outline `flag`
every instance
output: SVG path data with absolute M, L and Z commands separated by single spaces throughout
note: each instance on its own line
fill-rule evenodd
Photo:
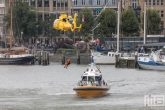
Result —
M 82 22 L 84 22 L 84 15 L 82 15 Z

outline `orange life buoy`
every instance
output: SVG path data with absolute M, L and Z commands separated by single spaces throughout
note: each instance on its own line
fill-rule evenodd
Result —
M 160 54 L 159 58 L 162 59 L 162 56 Z

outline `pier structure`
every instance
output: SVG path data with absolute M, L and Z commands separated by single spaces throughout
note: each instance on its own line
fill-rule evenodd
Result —
M 42 50 L 38 51 L 35 49 L 30 50 L 28 52 L 29 54 L 33 54 L 34 56 L 35 57 L 33 62 L 30 63 L 32 64 L 45 65 L 49 65 L 50 64 L 49 59 L 49 52 L 47 51 Z
M 119 56 L 117 53 L 115 56 L 115 67 L 118 68 L 137 68 L 138 67 L 137 60 L 137 56 L 138 56 L 136 52 L 135 55 L 131 56 L 125 56 L 119 57 Z

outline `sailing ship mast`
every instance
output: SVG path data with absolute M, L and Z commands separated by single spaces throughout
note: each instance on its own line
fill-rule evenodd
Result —
M 10 50 L 12 47 L 12 8 L 13 0 L 10 0 L 10 15 L 11 13 L 10 18 Z
M 119 52 L 119 31 L 120 19 L 120 2 L 118 2 L 117 11 L 118 9 L 117 14 L 118 14 L 117 21 L 117 52 Z
M 142 43 L 146 44 L 146 2 L 144 2 L 144 42 Z

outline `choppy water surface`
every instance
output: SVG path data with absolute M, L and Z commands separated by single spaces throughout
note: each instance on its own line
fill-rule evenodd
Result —
M 104 78 L 111 87 L 110 91 L 108 96 L 99 98 L 95 98 L 87 99 L 78 98 L 73 90 L 73 88 L 77 83 L 80 79 L 81 75 L 86 69 L 87 65 L 79 65 L 73 64 L 69 65 L 68 69 L 63 68 L 63 65 L 56 63 L 52 63 L 48 66 L 41 66 L 37 65 L 29 66 L 0 66 L 0 110 L 111 110 L 125 110 L 140 109 L 138 110 L 147 109 L 152 109 L 144 106 L 144 95 L 152 94 L 161 95 L 165 95 L 165 72 L 161 71 L 155 71 L 132 69 L 122 69 L 116 68 L 112 65 L 101 65 L 99 66 L 102 72 Z M 156 109 L 165 109 L 165 107 L 161 108 L 157 107 Z

